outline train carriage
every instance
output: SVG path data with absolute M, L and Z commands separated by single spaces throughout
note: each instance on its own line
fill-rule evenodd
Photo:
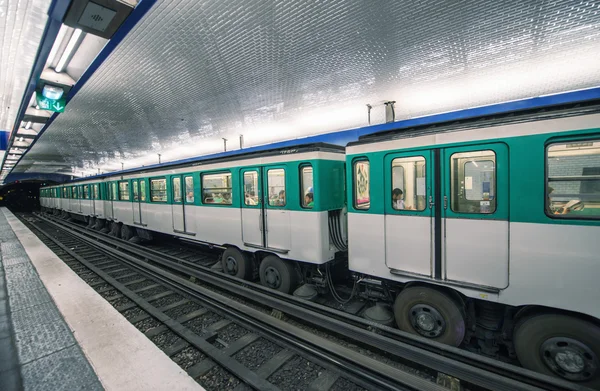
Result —
M 511 322 L 517 323 L 514 333 L 514 348 L 524 366 L 543 372 L 560 375 L 568 379 L 599 384 L 600 310 L 596 300 L 600 295 L 600 240 L 600 113 L 577 116 L 562 116 L 538 121 L 480 122 L 471 127 L 465 124 L 416 130 L 385 136 L 366 137 L 347 146 L 347 188 L 351 189 L 348 203 L 349 269 L 355 272 L 402 284 L 393 309 L 397 325 L 403 330 L 458 346 L 472 327 L 467 323 L 475 318 L 482 329 L 512 334 Z M 474 304 L 470 315 L 468 302 Z
M 150 239 L 154 231 L 224 248 L 223 267 L 230 274 L 244 278 L 251 277 L 256 264 L 261 279 L 267 286 L 289 292 L 295 288 L 300 277 L 292 261 L 300 261 L 304 264 L 325 264 L 333 259 L 344 239 L 344 228 L 340 214 L 345 205 L 344 172 L 344 147 L 321 144 L 288 149 L 244 154 L 217 159 L 204 160 L 176 167 L 159 167 L 116 176 L 106 175 L 99 184 L 97 179 L 84 180 L 63 188 L 68 199 L 62 210 L 86 220 L 98 228 L 108 226 L 113 234 L 127 240 L 135 236 Z M 102 207 L 95 201 L 101 197 Z

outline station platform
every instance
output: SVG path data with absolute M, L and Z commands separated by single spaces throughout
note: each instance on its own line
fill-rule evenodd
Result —
M 142 390 L 204 390 L 191 377 L 142 334 L 98 294 L 81 279 L 6 208 L 0 208 L 0 390 Z

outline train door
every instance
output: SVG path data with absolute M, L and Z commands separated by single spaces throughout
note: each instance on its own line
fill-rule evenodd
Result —
M 138 225 L 142 225 L 142 218 L 141 207 L 142 209 L 141 200 L 141 196 L 140 185 L 144 184 L 143 180 L 134 179 L 132 182 L 133 200 L 132 204 L 133 216 L 133 223 Z
M 90 213 L 93 217 L 94 216 L 96 215 L 95 210 L 95 200 L 94 193 L 93 188 L 94 190 L 94 185 L 92 184 L 88 185 L 86 185 L 87 187 L 88 200 L 90 207 Z
M 291 230 L 290 232 L 291 218 L 287 199 L 286 172 L 285 167 L 270 166 L 263 168 L 263 177 L 266 181 L 263 180 L 264 186 L 263 196 L 264 196 L 265 219 L 266 247 L 276 250 L 289 251 L 291 244 Z
M 114 219 L 114 203 L 117 197 L 116 183 L 114 182 L 109 182 L 111 183 L 107 183 L 107 194 L 108 204 L 107 213 L 107 217 L 111 219 Z
M 440 151 L 442 194 L 441 214 L 443 274 L 445 280 L 498 289 L 507 288 L 509 280 L 508 163 L 508 149 L 505 144 L 495 143 L 484 145 L 444 149 Z
M 433 169 L 431 151 L 426 150 L 412 153 L 401 153 L 389 154 L 384 158 L 385 166 L 384 171 L 386 192 L 385 197 L 385 255 L 386 265 L 393 271 L 421 275 L 434 278 L 434 225 L 432 204 L 433 190 Z M 366 160 L 363 164 L 369 164 Z
M 241 195 L 242 203 L 241 211 L 242 229 L 242 239 L 245 245 L 257 247 L 265 247 L 264 236 L 264 219 L 262 193 L 262 168 L 253 168 L 251 169 L 245 169 L 241 170 L 242 184 L 241 188 L 243 192 Z
M 185 207 L 183 199 L 182 176 L 178 175 L 179 176 L 173 176 L 171 177 L 172 215 L 173 231 L 179 233 L 187 233 L 185 223 L 185 213 L 184 209 Z
M 282 252 L 288 252 L 291 246 L 290 221 L 290 214 L 286 194 L 286 169 L 282 166 L 269 166 L 242 170 L 243 185 L 242 224 L 243 240 L 246 245 L 263 247 Z

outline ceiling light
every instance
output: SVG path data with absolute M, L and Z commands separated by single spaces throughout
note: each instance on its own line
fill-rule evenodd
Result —
M 47 64 L 48 66 L 54 62 L 57 53 L 59 48 L 61 45 L 66 33 L 68 29 L 67 25 L 62 25 L 56 38 L 50 53 L 48 57 Z
M 28 122 L 27 123 L 25 127 L 25 129 L 29 130 L 29 128 L 30 130 L 32 126 L 32 122 L 30 121 Z
M 67 64 L 67 62 L 75 49 L 77 43 L 83 31 L 79 29 L 75 29 L 60 59 L 55 68 L 55 72 L 59 73 L 63 71 Z
M 60 99 L 63 95 L 64 91 L 62 88 L 55 86 L 50 85 L 46 85 L 43 87 L 42 94 L 43 96 L 48 99 L 56 100 Z

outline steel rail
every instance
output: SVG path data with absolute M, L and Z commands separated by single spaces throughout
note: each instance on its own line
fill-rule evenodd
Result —
M 111 249 L 106 249 L 104 245 L 93 241 L 88 237 L 69 231 L 65 227 L 60 226 L 70 237 L 74 237 L 88 245 L 126 264 L 140 273 L 160 282 L 174 291 L 190 295 L 210 307 L 228 315 L 244 325 L 259 330 L 277 340 L 285 342 L 306 354 L 310 359 L 325 367 L 324 363 L 340 368 L 343 376 L 369 389 L 396 390 L 407 390 L 444 391 L 446 388 L 412 374 L 393 367 L 368 357 L 285 322 L 207 289 L 199 286 L 187 280 L 141 260 L 117 257 Z M 172 319 L 102 270 L 90 262 L 34 223 L 30 223 L 41 233 L 67 253 L 121 292 L 134 303 L 164 324 L 177 334 L 248 384 L 257 389 L 274 390 L 273 385 L 260 378 L 256 374 L 223 353 L 217 348 L 188 330 L 178 322 Z
M 315 303 L 307 301 L 243 280 L 210 269 L 151 249 L 56 219 L 38 215 L 42 219 L 57 224 L 101 243 L 111 250 L 113 254 L 133 259 L 140 258 L 176 272 L 191 276 L 234 294 L 281 311 L 308 322 L 318 327 L 359 340 L 379 350 L 386 351 L 394 355 L 487 389 L 512 391 L 523 390 L 560 390 L 585 391 L 589 388 L 557 378 L 545 375 L 446 345 L 431 341 L 349 314 Z M 377 329 L 377 334 L 367 329 Z

